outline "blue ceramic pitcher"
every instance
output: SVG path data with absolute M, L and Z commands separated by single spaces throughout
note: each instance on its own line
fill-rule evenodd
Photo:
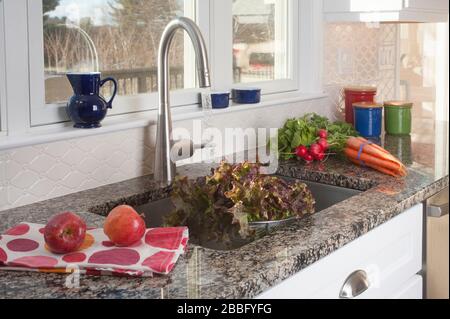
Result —
M 67 106 L 67 113 L 71 120 L 75 123 L 74 127 L 86 129 L 101 127 L 101 121 L 106 117 L 108 109 L 112 108 L 112 103 L 117 93 L 117 88 L 118 88 L 116 80 L 112 78 L 106 78 L 102 80 L 100 72 L 90 72 L 88 73 L 68 73 L 67 76 L 71 84 L 74 91 L 74 95 L 70 99 Z M 106 101 L 100 94 L 100 89 L 106 82 L 112 82 L 114 87 L 113 90 L 113 94 L 109 101 Z

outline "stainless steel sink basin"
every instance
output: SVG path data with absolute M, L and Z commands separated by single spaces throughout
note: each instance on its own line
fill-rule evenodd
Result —
M 361 193 L 360 191 L 311 182 L 301 181 L 308 185 L 316 201 L 316 214 L 332 206 Z M 164 218 L 176 208 L 169 197 L 158 201 L 153 202 L 137 207 L 137 211 L 145 216 L 147 227 L 152 228 L 164 226 Z M 196 239 L 190 240 L 194 243 L 198 245 L 217 250 L 231 250 L 239 248 L 257 239 L 268 234 L 267 232 L 263 234 L 258 230 L 258 236 L 249 240 L 240 240 L 231 244 L 223 245 L 221 243 L 213 242 L 196 242 Z M 293 181 L 296 179 L 282 177 L 284 180 Z M 191 237 L 196 237 L 195 234 L 191 234 Z M 289 223 L 284 223 L 283 226 L 287 225 Z

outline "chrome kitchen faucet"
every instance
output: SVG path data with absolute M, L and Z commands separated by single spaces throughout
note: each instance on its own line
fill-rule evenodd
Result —
M 176 164 L 174 158 L 171 156 L 174 143 L 172 135 L 172 124 L 170 104 L 169 69 L 169 50 L 175 34 L 178 29 L 184 29 L 191 38 L 196 56 L 199 84 L 201 88 L 210 87 L 210 83 L 209 62 L 205 42 L 198 26 L 190 19 L 183 17 L 177 17 L 168 24 L 163 33 L 160 44 L 158 58 L 158 74 L 159 96 L 159 102 L 158 123 L 156 141 L 156 153 L 154 173 L 155 180 L 165 185 L 171 185 L 176 175 Z

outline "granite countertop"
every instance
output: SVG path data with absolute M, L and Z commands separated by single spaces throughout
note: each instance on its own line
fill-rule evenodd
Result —
M 365 192 L 319 213 L 306 218 L 235 251 L 215 251 L 191 245 L 188 254 L 180 259 L 171 275 L 148 278 L 81 277 L 81 286 L 77 289 L 65 288 L 66 275 L 52 274 L 0 272 L 0 298 L 208 298 L 253 298 L 387 221 L 445 188 L 449 183 L 447 164 L 433 159 L 448 156 L 446 151 L 434 146 L 434 140 L 416 142 L 414 137 L 384 137 L 384 146 L 403 160 L 409 169 L 409 175 L 403 179 L 392 178 L 371 170 L 357 167 L 343 160 L 331 159 L 325 163 L 305 166 L 295 162 L 281 163 L 279 173 L 285 176 L 361 190 Z M 0 212 L 0 233 L 21 222 L 46 223 L 49 217 L 56 213 L 69 210 L 81 213 L 90 226 L 102 226 L 104 217 L 111 208 L 123 203 L 138 205 L 165 197 L 169 190 L 160 188 L 147 176 L 11 210 Z M 180 168 L 178 173 L 192 177 L 209 173 L 210 165 L 195 164 Z

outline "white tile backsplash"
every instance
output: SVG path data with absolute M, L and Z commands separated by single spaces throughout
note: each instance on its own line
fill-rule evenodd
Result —
M 132 178 L 151 173 L 150 165 L 151 157 L 150 147 L 142 145 L 144 131 L 141 128 L 127 131 L 110 134 L 17 149 L 0 153 L 0 210 L 17 207 L 52 198 Z
M 364 23 L 330 23 L 325 25 L 324 48 L 324 83 L 326 92 L 330 95 L 330 99 L 335 109 L 337 118 L 341 116 L 343 106 L 342 89 L 346 86 L 376 86 L 378 90 L 377 101 L 382 101 L 395 99 L 399 79 L 397 70 L 399 66 L 398 39 L 399 30 L 397 24 L 384 24 L 368 25 Z

